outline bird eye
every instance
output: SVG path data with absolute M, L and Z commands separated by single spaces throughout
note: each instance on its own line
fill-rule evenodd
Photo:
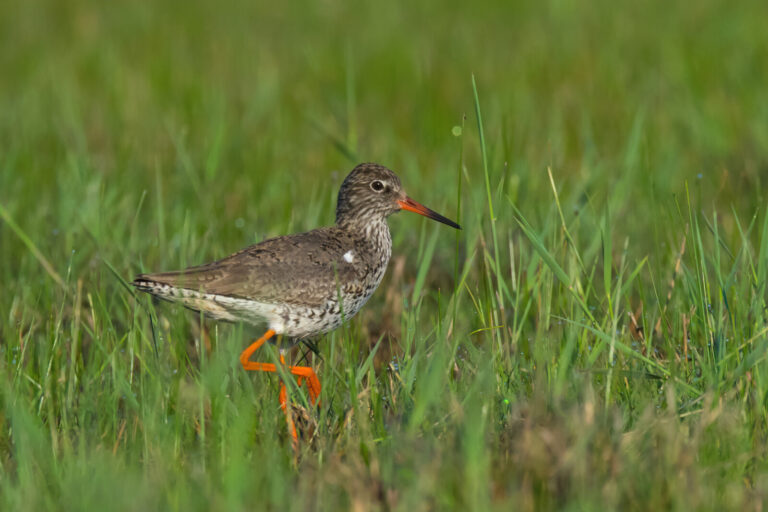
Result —
M 371 189 L 376 192 L 380 192 L 384 189 L 384 185 L 381 181 L 377 180 L 371 183 Z

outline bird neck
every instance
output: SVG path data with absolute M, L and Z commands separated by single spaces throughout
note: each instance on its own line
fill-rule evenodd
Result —
M 365 240 L 373 251 L 375 253 L 379 255 L 381 259 L 388 261 L 391 254 L 392 241 L 390 232 L 385 216 L 371 216 L 361 222 L 359 218 L 356 223 L 354 220 L 342 218 L 337 220 L 337 226 L 352 234 L 357 238 Z

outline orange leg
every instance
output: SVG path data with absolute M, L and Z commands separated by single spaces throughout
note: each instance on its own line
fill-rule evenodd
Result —
M 280 405 L 285 415 L 289 431 L 291 435 L 294 452 L 298 455 L 298 437 L 291 411 L 288 407 L 286 388 L 285 384 L 281 381 L 279 396 Z
M 276 369 L 274 364 L 257 363 L 250 360 L 250 356 L 268 340 L 273 337 L 276 333 L 274 330 L 270 329 L 265 332 L 263 336 L 254 342 L 241 353 L 240 358 L 241 364 L 246 371 L 252 370 L 257 371 L 275 372 Z
M 240 361 L 245 371 L 254 371 L 277 372 L 276 364 L 256 362 L 250 360 L 251 355 L 267 341 L 276 334 L 274 330 L 269 329 L 264 335 L 253 343 L 242 352 L 240 356 Z M 311 367 L 295 366 L 287 367 L 290 373 L 298 377 L 297 383 L 300 387 L 306 379 L 312 405 L 315 405 L 322 389 L 318 378 Z M 293 441 L 296 443 L 298 438 L 293 421 L 287 406 L 287 397 L 285 384 L 281 382 L 281 386 L 279 398 L 281 407 L 286 415 L 286 417 Z M 280 358 L 281 363 L 286 364 L 283 356 L 281 353 Z
M 311 367 L 297 366 L 288 367 L 292 374 L 298 376 L 297 382 L 300 387 L 303 383 L 306 380 L 310 398 L 311 405 L 316 405 L 318 399 L 321 391 L 321 385 L 319 380 L 313 369 Z

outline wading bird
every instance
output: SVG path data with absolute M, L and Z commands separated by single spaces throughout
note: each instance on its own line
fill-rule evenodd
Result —
M 275 364 L 251 361 L 250 356 L 268 340 L 280 334 L 289 340 L 280 344 L 280 361 L 284 364 L 283 352 L 293 344 L 331 331 L 356 314 L 368 300 L 382 280 L 391 255 L 392 241 L 386 220 L 388 216 L 401 210 L 412 211 L 457 229 L 459 225 L 406 196 L 398 177 L 386 167 L 372 163 L 363 163 L 355 167 L 342 183 L 338 195 L 335 226 L 315 229 L 307 232 L 268 239 L 218 261 L 177 271 L 138 275 L 132 283 L 137 289 L 201 312 L 213 319 L 267 326 L 266 332 L 241 353 L 240 361 L 244 370 L 277 372 Z M 314 405 L 321 391 L 320 381 L 311 367 L 291 366 L 286 369 L 296 377 L 299 387 L 306 381 L 311 401 Z M 291 434 L 295 443 L 298 437 L 287 406 L 285 383 L 281 383 L 279 401 L 287 416 Z

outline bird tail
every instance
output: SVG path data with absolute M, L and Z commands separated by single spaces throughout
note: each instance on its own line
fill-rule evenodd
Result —
M 131 284 L 139 290 L 163 299 L 174 301 L 184 298 L 203 294 L 194 290 L 177 286 L 174 279 L 176 272 L 167 272 L 169 273 L 149 274 L 141 274 L 137 276 Z
M 171 302 L 179 303 L 188 308 L 197 311 L 201 311 L 213 319 L 237 322 L 243 316 L 238 314 L 237 305 L 230 304 L 228 297 L 221 297 L 199 290 L 183 287 L 183 272 L 168 272 L 156 274 L 142 274 L 137 276 L 131 284 L 139 290 L 149 293 L 155 297 Z

